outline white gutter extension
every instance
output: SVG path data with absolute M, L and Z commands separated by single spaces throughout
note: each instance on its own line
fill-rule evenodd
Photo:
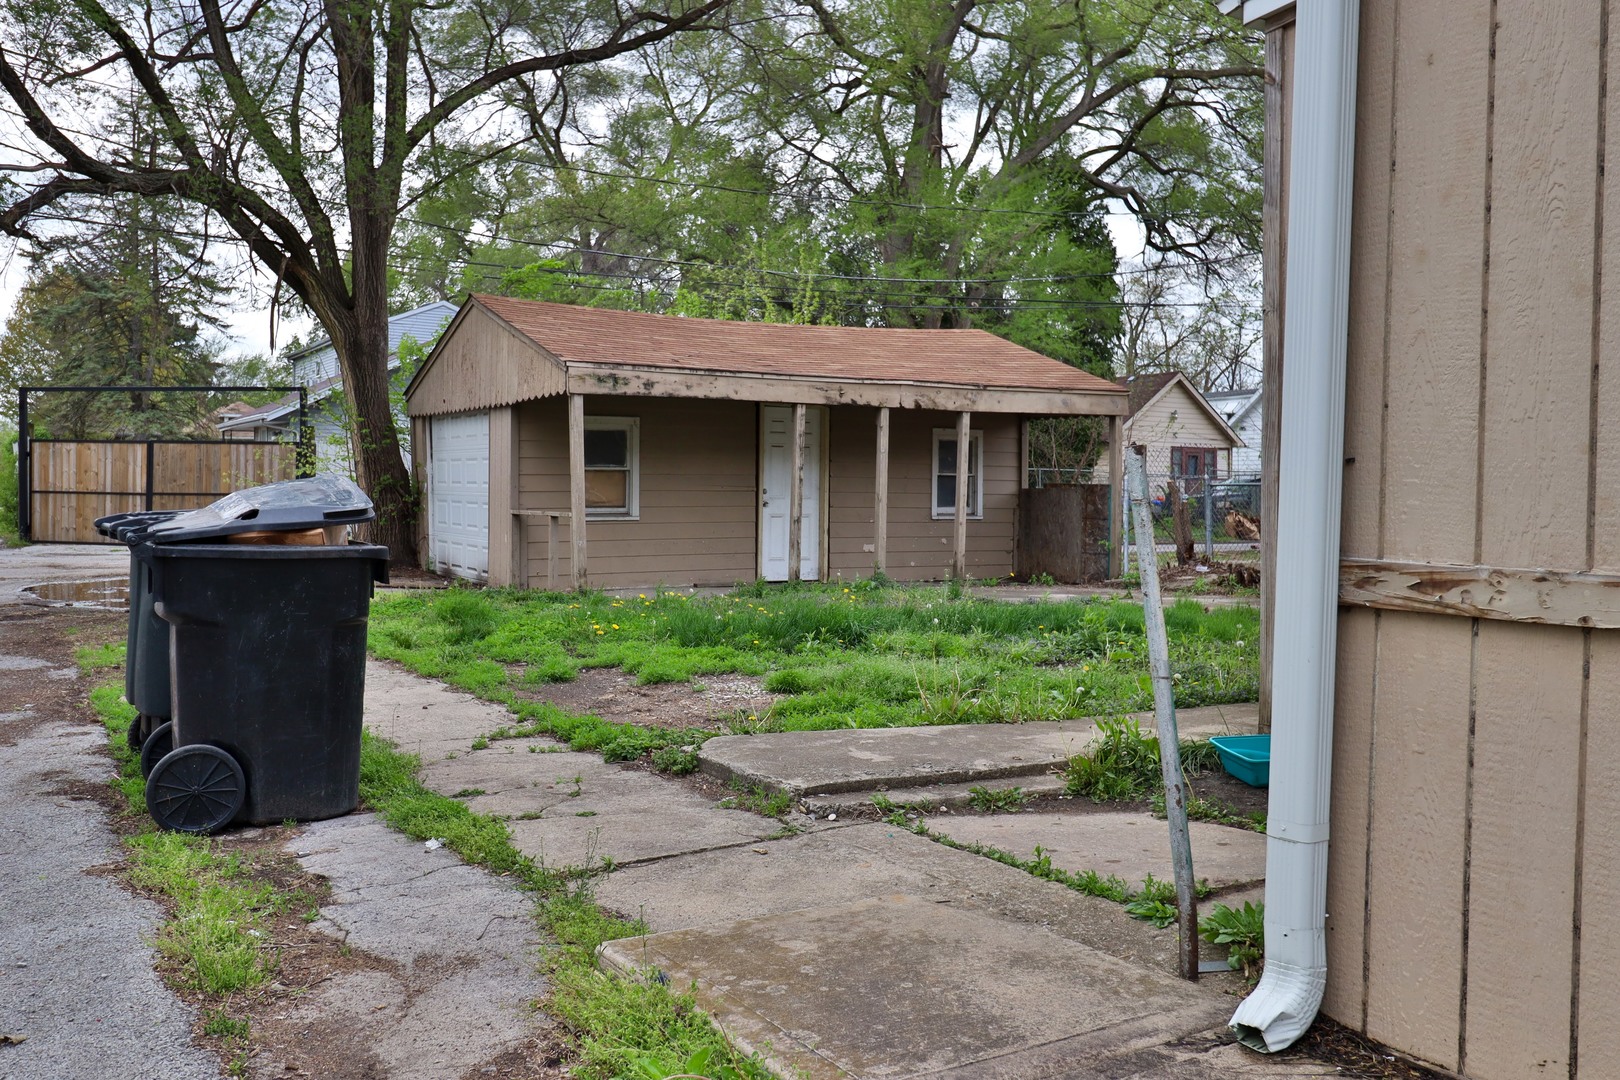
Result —
M 1360 0 L 1299 0 L 1296 7 L 1293 110 L 1284 353 L 1286 358 L 1276 518 L 1276 599 L 1273 632 L 1272 755 L 1268 821 L 1264 975 L 1258 987 L 1238 1008 L 1230 1023 L 1243 1044 L 1267 1053 L 1288 1047 L 1311 1025 L 1321 1004 L 1326 978 L 1325 921 L 1336 648 L 1347 353 L 1349 268 Z

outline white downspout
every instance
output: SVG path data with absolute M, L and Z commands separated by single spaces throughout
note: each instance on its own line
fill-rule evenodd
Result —
M 1230 1022 L 1243 1044 L 1268 1053 L 1292 1044 L 1315 1020 L 1326 978 L 1325 922 L 1346 380 L 1350 241 L 1360 0 L 1301 0 L 1296 6 L 1293 112 L 1286 291 L 1288 301 L 1283 353 L 1286 358 L 1277 507 L 1277 592 L 1274 627 L 1272 764 L 1269 796 L 1264 975 L 1258 987 L 1239 1007 Z

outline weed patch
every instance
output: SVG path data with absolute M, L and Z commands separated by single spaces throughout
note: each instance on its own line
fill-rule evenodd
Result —
M 784 792 L 772 792 L 759 785 L 746 785 L 734 780 L 731 785 L 734 794 L 720 801 L 721 808 L 747 810 L 768 817 L 780 819 L 788 813 L 792 806 L 792 797 Z
M 1258 979 L 1264 955 L 1264 904 L 1257 905 L 1246 901 L 1241 909 L 1234 909 L 1217 902 L 1207 915 L 1199 920 L 1199 934 L 1209 944 L 1223 944 L 1229 946 L 1228 965 L 1232 970 L 1239 970 L 1252 982 Z
M 993 790 L 978 786 L 969 788 L 969 804 L 972 808 L 983 812 L 996 813 L 1009 813 L 1021 811 L 1028 800 L 1028 796 L 1019 788 Z

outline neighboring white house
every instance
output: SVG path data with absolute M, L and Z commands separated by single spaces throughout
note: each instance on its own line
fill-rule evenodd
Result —
M 1218 411 L 1242 441 L 1242 445 L 1234 447 L 1231 452 L 1230 479 L 1240 481 L 1258 481 L 1261 476 L 1262 391 L 1257 389 L 1210 392 L 1204 395 L 1207 402 Z
M 292 381 L 307 388 L 309 422 L 314 432 L 317 471 L 353 475 L 352 451 L 349 444 L 338 357 L 329 340 L 318 341 L 292 356 Z M 277 441 L 298 437 L 298 394 L 288 394 L 276 402 L 220 421 L 220 438 Z M 406 337 L 429 347 L 459 308 L 450 301 L 437 301 L 389 317 L 389 371 L 398 370 L 398 350 Z M 401 441 L 407 470 L 412 462 L 408 434 Z M 407 430 L 401 415 L 399 429 Z

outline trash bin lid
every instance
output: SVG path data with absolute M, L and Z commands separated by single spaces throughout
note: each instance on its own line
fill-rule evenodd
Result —
M 174 510 L 163 511 L 139 511 L 116 514 L 96 519 L 93 524 L 102 535 L 125 543 L 136 543 L 134 538 L 155 524 L 173 519 L 186 511 Z
M 351 479 L 331 474 L 318 474 L 313 477 L 280 482 L 234 492 L 201 509 L 184 513 L 151 525 L 138 539 L 159 544 L 214 538 L 251 530 L 298 529 L 370 521 L 376 516 L 372 501 Z

